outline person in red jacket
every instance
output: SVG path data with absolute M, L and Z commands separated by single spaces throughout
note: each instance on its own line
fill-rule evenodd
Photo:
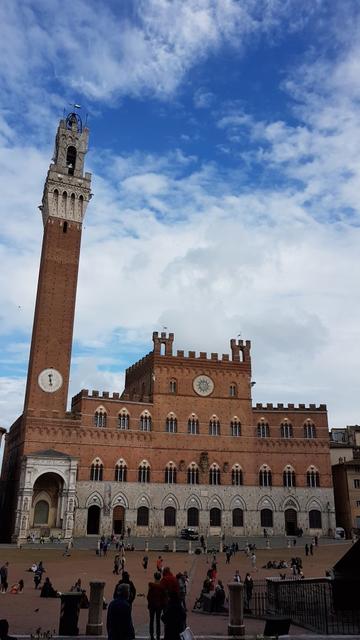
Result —
M 154 620 L 155 618 L 156 630 L 156 640 L 160 640 L 161 633 L 160 626 L 160 620 L 161 614 L 166 602 L 166 595 L 163 587 L 161 583 L 161 573 L 157 571 L 154 574 L 154 582 L 150 582 L 147 597 L 149 613 L 149 627 L 150 639 L 154 640 Z
M 175 576 L 171 572 L 170 567 L 164 567 L 161 581 L 160 583 L 162 586 L 168 599 L 171 593 L 179 594 L 179 585 L 177 580 Z

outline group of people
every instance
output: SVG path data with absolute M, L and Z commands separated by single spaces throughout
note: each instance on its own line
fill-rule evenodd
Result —
M 113 545 L 117 551 L 124 552 L 126 548 L 126 550 L 131 551 L 135 551 L 135 546 L 129 542 L 125 543 L 123 534 L 120 536 L 115 536 L 113 533 L 111 536 L 105 537 L 103 534 L 98 541 L 96 550 L 96 554 L 101 557 L 101 556 L 106 557 L 108 549 Z M 128 530 L 128 537 L 130 537 L 131 529 L 129 526 Z
M 151 640 L 160 640 L 161 634 L 161 620 L 164 625 L 164 640 L 179 640 L 180 634 L 186 627 L 186 594 L 188 577 L 186 572 L 173 575 L 169 567 L 163 567 L 163 558 L 159 556 L 156 563 L 156 568 L 153 581 L 149 582 L 147 596 L 149 615 L 149 632 Z M 136 596 L 136 588 L 128 572 L 124 571 L 114 590 L 113 599 L 109 604 L 107 618 L 107 628 L 109 640 L 117 640 L 119 636 L 124 640 L 131 640 L 136 637 L 132 620 L 132 606 Z

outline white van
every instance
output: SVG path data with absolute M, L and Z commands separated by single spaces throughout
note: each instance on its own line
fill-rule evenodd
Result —
M 336 527 L 335 529 L 334 538 L 337 539 L 344 539 L 345 541 L 345 532 L 344 528 L 340 527 Z

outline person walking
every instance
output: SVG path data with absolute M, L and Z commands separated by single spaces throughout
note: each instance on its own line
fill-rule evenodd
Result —
M 121 570 L 123 574 L 125 570 L 126 561 L 126 558 L 124 553 L 122 553 L 120 562 L 121 566 Z
M 226 564 L 230 564 L 230 560 L 231 558 L 232 552 L 231 548 L 228 547 L 226 551 Z
M 253 585 L 253 580 L 250 574 L 251 573 L 247 573 L 245 579 L 245 610 L 248 614 L 249 613 L 251 612 L 251 602 L 254 584 Z
M 116 554 L 114 558 L 114 563 L 113 574 L 115 575 L 119 575 L 120 558 L 119 554 Z
M 164 623 L 165 630 L 164 635 L 164 640 L 180 640 L 180 634 L 186 627 L 186 613 L 180 601 L 179 596 L 176 592 L 172 591 L 169 595 L 168 603 L 162 616 L 162 620 Z
M 8 588 L 8 570 L 9 562 L 5 562 L 4 565 L 1 566 L 0 571 L 0 585 L 1 593 L 6 593 Z
M 128 600 L 130 608 L 131 609 L 136 596 L 136 590 L 135 586 L 133 582 L 130 578 L 130 576 L 128 572 L 124 571 L 121 579 L 117 584 L 114 591 L 113 598 L 117 597 L 116 596 L 117 590 L 119 586 L 123 584 L 127 584 L 129 588 L 129 593 Z
M 148 557 L 146 554 L 143 558 L 142 563 L 142 565 L 145 571 L 147 570 L 148 564 Z
M 309 546 L 306 542 L 305 547 L 305 552 L 307 558 L 309 554 Z
M 109 604 L 107 614 L 107 626 L 108 640 L 134 640 L 135 634 L 131 613 L 131 607 L 129 603 L 129 596 L 130 592 L 128 584 L 123 583 L 118 585 L 115 591 L 114 598 Z
M 164 589 L 160 582 L 161 580 L 161 573 L 156 571 L 154 574 L 154 582 L 149 582 L 149 586 L 147 596 L 149 615 L 149 628 L 150 640 L 155 640 L 154 631 L 154 620 L 155 622 L 156 640 L 160 640 L 161 634 L 161 625 L 160 620 L 162 611 L 165 606 L 166 598 Z
M 163 567 L 163 560 L 161 556 L 158 556 L 158 558 L 156 562 L 156 568 L 158 572 L 162 573 Z
M 254 551 L 253 550 L 251 557 L 251 561 L 252 567 L 254 571 L 257 571 L 256 562 L 256 556 Z

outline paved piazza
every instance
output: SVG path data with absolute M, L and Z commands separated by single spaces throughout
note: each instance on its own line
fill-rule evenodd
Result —
M 112 596 L 114 585 L 118 579 L 112 573 L 115 550 L 109 550 L 106 558 L 96 556 L 94 549 L 74 549 L 71 553 L 71 557 L 63 557 L 63 547 L 42 548 L 37 545 L 19 550 L 13 547 L 0 546 L 0 564 L 9 561 L 9 586 L 23 577 L 25 584 L 24 594 L 18 595 L 6 594 L 0 596 L 0 618 L 5 617 L 10 621 L 10 634 L 28 634 L 40 627 L 44 630 L 58 630 L 60 599 L 40 599 L 40 592 L 34 589 L 33 574 L 25 570 L 33 563 L 42 560 L 48 576 L 56 590 L 67 591 L 78 577 L 89 595 L 89 581 L 95 579 L 106 581 L 105 596 L 108 602 Z M 206 557 L 182 552 L 174 553 L 160 553 L 164 559 L 164 566 L 169 566 L 174 573 L 186 569 L 189 573 L 191 580 L 187 601 L 189 612 L 187 621 L 195 633 L 201 635 L 211 634 L 226 635 L 227 629 L 227 618 L 220 616 L 211 616 L 192 613 L 192 606 L 201 589 L 201 585 L 208 567 Z M 325 575 L 325 570 L 334 564 L 350 546 L 349 542 L 336 544 L 323 540 L 315 551 L 313 557 L 305 558 L 304 541 L 298 540 L 295 548 L 283 548 L 261 549 L 257 552 L 258 572 L 252 572 L 254 579 L 278 575 L 280 571 L 260 569 L 269 560 L 290 559 L 293 555 L 302 556 L 305 577 L 321 577 Z M 149 565 L 146 573 L 141 566 L 144 551 L 126 552 L 126 566 L 137 589 L 137 595 L 133 608 L 133 617 L 137 636 L 148 636 L 148 617 L 146 597 L 148 583 L 152 578 L 159 552 L 149 551 Z M 247 571 L 251 571 L 251 563 L 242 550 L 232 558 L 230 565 L 225 565 L 225 554 L 217 554 L 218 566 L 218 576 L 225 584 L 231 580 L 237 568 L 243 577 Z M 264 620 L 245 620 L 247 633 L 261 633 L 264 628 Z M 85 633 L 88 611 L 83 609 L 80 614 L 80 634 Z M 293 626 L 291 631 L 296 634 L 303 634 L 307 631 Z M 104 611 L 104 623 L 106 618 Z

